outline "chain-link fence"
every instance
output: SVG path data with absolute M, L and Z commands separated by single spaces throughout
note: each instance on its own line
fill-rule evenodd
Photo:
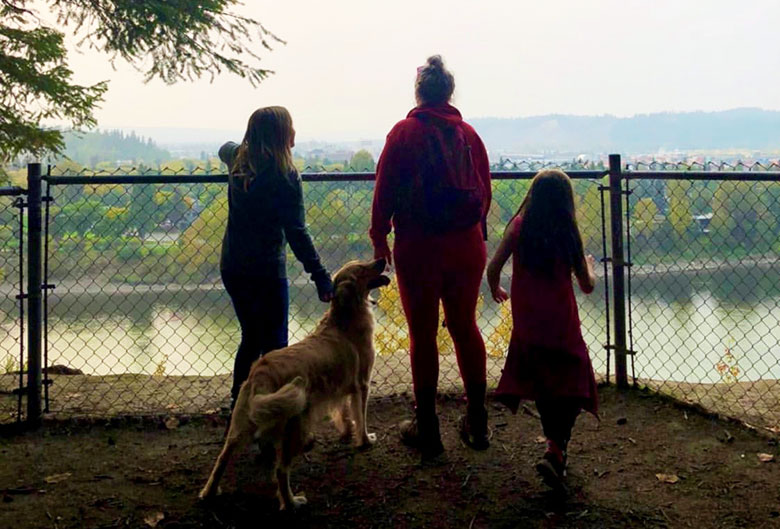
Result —
M 23 393 L 26 363 L 23 346 L 24 332 L 22 299 L 23 237 L 25 218 L 22 214 L 24 201 L 22 189 L 5 187 L 0 189 L 0 420 L 0 424 L 7 424 L 23 420 L 25 411 Z
M 707 163 L 637 163 L 626 173 L 631 191 L 628 216 L 629 228 L 632 337 L 638 383 L 728 416 L 738 417 L 756 425 L 780 431 L 780 259 L 780 181 L 777 163 Z
M 626 348 L 631 354 L 629 372 L 639 384 L 770 429 L 778 430 L 780 307 L 777 236 L 780 231 L 780 178 L 777 164 L 633 164 L 610 173 L 626 186 L 618 201 L 625 204 L 621 215 L 611 214 L 609 183 L 603 164 L 563 165 L 574 178 L 579 224 L 587 251 L 603 262 L 596 293 L 578 296 L 582 328 L 599 378 L 610 377 L 610 352 L 620 352 L 619 336 L 610 337 L 618 306 L 612 305 L 615 293 L 627 303 Z M 47 409 L 58 416 L 136 414 L 207 413 L 225 406 L 240 329 L 219 277 L 219 251 L 227 215 L 225 175 L 141 171 L 59 175 L 53 170 L 45 191 L 45 280 L 44 371 Z M 303 173 L 308 225 L 323 262 L 333 272 L 347 261 L 372 256 L 367 234 L 373 185 L 371 173 Z M 395 282 L 378 293 L 376 339 L 378 353 L 373 382 L 373 395 L 387 395 L 411 391 L 407 330 Z M 488 248 L 491 254 L 538 169 L 562 164 L 502 161 L 493 171 L 493 201 L 489 218 Z M 326 308 L 294 256 L 288 255 L 291 343 L 310 332 Z M 497 383 L 511 332 L 509 304 L 495 305 L 484 286 L 477 315 L 487 345 L 489 383 Z M 457 393 L 461 385 L 452 345 L 446 330 L 440 329 L 440 390 Z M 610 246 L 610 225 L 625 229 L 626 295 L 611 286 L 612 270 L 625 266 Z M 612 207 L 619 194 L 612 181 Z
M 58 415 L 94 415 L 207 412 L 225 406 L 240 329 L 219 277 L 219 252 L 227 216 L 225 175 L 135 175 L 122 172 L 59 176 L 54 168 L 48 187 L 47 282 L 55 287 L 47 292 L 45 356 L 48 411 Z M 372 250 L 367 234 L 373 189 L 373 174 L 303 174 L 308 226 L 325 266 L 333 272 L 350 259 L 371 258 Z M 377 293 L 376 361 L 373 380 L 373 395 L 387 395 L 411 391 L 407 330 L 395 282 Z M 290 342 L 298 341 L 311 331 L 327 307 L 317 300 L 316 290 L 291 253 L 287 254 L 290 289 Z M 505 225 L 523 198 L 536 167 L 524 166 L 524 172 L 496 171 L 488 243 L 491 252 L 498 243 Z M 598 257 L 603 257 L 600 182 L 586 178 L 603 174 L 600 168 L 577 166 L 567 168 L 578 178 L 575 183 L 580 203 L 580 221 L 588 250 Z M 479 304 L 479 322 L 488 347 L 490 384 L 497 383 L 512 328 L 508 303 L 498 307 L 484 287 Z M 606 317 L 603 291 L 581 299 L 582 328 L 592 351 L 596 370 L 604 374 L 607 364 L 604 352 Z M 452 343 L 445 328 L 438 334 L 441 353 L 440 390 L 453 393 L 461 386 Z

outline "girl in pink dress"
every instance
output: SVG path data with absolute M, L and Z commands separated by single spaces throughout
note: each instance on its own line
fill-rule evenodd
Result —
M 561 170 L 544 170 L 535 175 L 527 194 L 507 228 L 500 244 L 487 268 L 487 277 L 493 298 L 498 302 L 506 301 L 511 296 L 500 285 L 501 269 L 511 254 L 513 261 L 511 300 L 513 327 L 506 363 L 496 392 L 496 398 L 516 413 L 521 400 L 535 400 L 547 442 L 547 451 L 535 467 L 546 483 L 554 488 L 561 488 L 566 472 L 567 446 L 576 417 L 582 409 L 597 415 L 598 398 L 595 379 L 587 348 L 581 333 L 579 316 L 573 289 L 572 273 L 584 293 L 592 293 L 595 283 L 592 255 L 585 256 L 581 236 L 577 225 L 572 187 L 569 177 Z

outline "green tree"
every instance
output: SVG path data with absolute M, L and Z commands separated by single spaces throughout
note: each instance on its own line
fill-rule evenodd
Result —
M 657 227 L 655 222 L 655 218 L 659 210 L 651 198 L 646 197 L 639 200 L 636 204 L 633 210 L 633 223 L 632 227 L 638 236 L 647 240 L 651 238 L 655 232 Z
M 691 203 L 688 194 L 691 187 L 691 181 L 681 180 L 671 180 L 667 182 L 668 205 L 667 219 L 673 229 L 677 242 L 685 243 L 688 231 L 692 224 Z
M 56 211 L 52 212 L 50 224 L 52 235 L 57 238 L 74 233 L 82 237 L 88 232 L 92 230 L 93 226 L 101 219 L 104 209 L 101 201 L 95 198 L 83 198 L 63 205 Z
M 155 202 L 155 185 L 149 184 L 137 184 L 130 186 L 131 196 L 127 216 L 127 227 L 136 233 L 135 234 L 142 238 L 152 231 L 157 224 L 161 221 L 159 213 L 160 209 Z
M 370 172 L 375 170 L 376 164 L 372 155 L 366 149 L 361 149 L 353 155 L 349 163 L 349 169 L 354 171 L 365 172 Z
M 256 85 L 272 72 L 258 67 L 257 42 L 270 51 L 272 42 L 282 42 L 256 20 L 238 15 L 232 9 L 239 4 L 238 0 L 51 0 L 45 2 L 57 19 L 56 27 L 43 24 L 32 0 L 0 0 L 0 165 L 23 153 L 39 155 L 48 152 L 61 152 L 64 147 L 62 131 L 41 126 L 45 120 L 62 120 L 75 128 L 90 127 L 96 124 L 93 112 L 107 90 L 106 81 L 87 86 L 74 84 L 64 44 L 64 29 L 82 37 L 80 43 L 107 53 L 112 61 L 123 59 L 143 73 L 145 80 L 160 79 L 167 83 L 196 79 L 208 74 L 212 78 L 224 71 L 238 75 Z
M 180 253 L 177 260 L 179 265 L 183 267 L 185 278 L 197 273 L 207 275 L 218 269 L 222 239 L 227 221 L 228 210 L 227 193 L 223 193 L 209 204 L 186 230 L 182 234 L 178 242 Z
M 757 240 L 769 231 L 769 212 L 761 197 L 766 189 L 766 184 L 742 181 L 722 181 L 718 187 L 713 197 L 712 206 L 713 216 L 709 226 L 715 242 L 721 250 L 727 250 L 726 245 L 741 245 L 752 250 Z
M 591 253 L 594 255 L 600 255 L 602 251 L 602 217 L 601 213 L 602 203 L 601 192 L 598 184 L 606 185 L 606 179 L 603 179 L 599 182 L 590 183 L 577 205 L 577 221 L 583 240 L 586 253 Z M 610 244 L 611 236 L 609 219 L 610 212 L 609 197 L 608 193 L 604 195 L 604 208 L 606 221 L 605 225 L 607 230 L 606 237 L 608 247 Z

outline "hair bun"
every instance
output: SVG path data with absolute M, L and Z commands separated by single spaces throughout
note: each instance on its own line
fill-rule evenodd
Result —
M 432 69 L 440 70 L 444 69 L 443 61 L 441 55 L 432 55 L 427 60 L 427 66 Z
M 425 66 L 419 69 L 417 78 L 415 84 L 415 89 L 418 103 L 429 104 L 439 104 L 449 102 L 453 92 L 455 84 L 453 75 L 445 67 L 441 55 L 433 55 L 428 58 Z

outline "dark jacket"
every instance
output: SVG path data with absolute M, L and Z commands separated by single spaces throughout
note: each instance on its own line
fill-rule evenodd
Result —
M 425 226 L 421 224 L 423 220 L 418 213 L 399 200 L 401 190 L 409 187 L 410 181 L 430 156 L 426 139 L 427 130 L 422 120 L 416 118 L 422 118 L 444 127 L 462 126 L 472 153 L 474 169 L 483 186 L 484 193 L 483 216 L 483 232 L 491 200 L 491 186 L 488 156 L 483 143 L 473 128 L 464 122 L 459 111 L 448 103 L 443 105 L 417 107 L 410 111 L 407 118 L 398 122 L 388 134 L 385 145 L 377 166 L 371 223 L 369 233 L 375 250 L 387 250 L 387 236 L 391 230 L 391 221 L 397 239 L 408 235 L 425 233 Z
M 229 212 L 227 225 L 223 239 L 220 267 L 223 272 L 245 275 L 286 278 L 286 244 L 288 240 L 296 257 L 313 278 L 326 273 L 306 228 L 301 179 L 297 171 L 293 169 L 286 179 L 262 174 L 255 177 L 245 192 L 242 179 L 235 178 L 228 189 Z M 234 142 L 227 142 L 219 150 L 219 158 L 231 168 L 236 156 L 239 145 Z

